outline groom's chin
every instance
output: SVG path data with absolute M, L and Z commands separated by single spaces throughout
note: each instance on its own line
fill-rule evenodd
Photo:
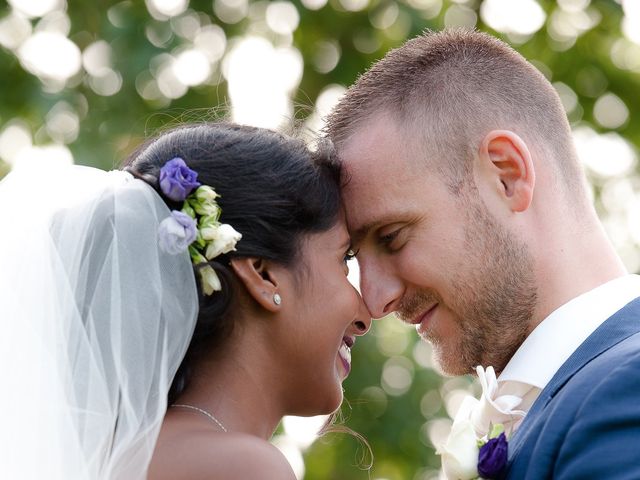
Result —
M 459 353 L 457 349 L 449 348 L 440 342 L 429 341 L 428 343 L 432 346 L 433 364 L 434 370 L 443 376 L 451 377 L 472 374 L 474 371 L 475 365 L 470 366 L 464 361 L 463 356 Z

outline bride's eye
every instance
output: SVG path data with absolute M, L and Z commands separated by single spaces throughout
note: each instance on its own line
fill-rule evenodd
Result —
M 349 276 L 349 267 L 348 262 L 349 260 L 353 260 L 356 256 L 358 252 L 353 250 L 352 248 L 349 248 L 346 252 L 343 257 L 343 263 L 345 274 L 345 275 Z
M 354 249 L 353 248 L 349 248 L 345 254 L 344 257 L 343 261 L 346 263 L 347 261 L 355 259 L 358 253 L 358 251 L 354 251 Z
M 349 250 L 347 250 L 342 258 L 342 264 L 344 267 L 344 273 L 345 275 L 349 275 L 349 260 L 353 260 L 359 252 L 357 250 L 353 250 L 353 248 L 349 247 Z

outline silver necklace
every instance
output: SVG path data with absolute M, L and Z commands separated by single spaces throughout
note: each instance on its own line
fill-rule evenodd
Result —
M 228 432 L 227 428 L 214 416 L 210 413 L 198 407 L 186 404 L 174 404 L 170 407 L 177 407 L 191 409 L 200 413 L 206 416 L 214 422 L 226 433 Z

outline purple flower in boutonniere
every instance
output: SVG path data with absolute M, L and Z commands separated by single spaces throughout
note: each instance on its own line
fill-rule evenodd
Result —
M 497 437 L 491 438 L 483 445 L 480 447 L 477 470 L 481 477 L 485 479 L 493 479 L 498 478 L 506 466 L 508 455 L 508 443 L 504 432 L 501 432 Z
M 197 180 L 198 174 L 187 166 L 182 158 L 176 157 L 166 163 L 160 170 L 159 182 L 160 188 L 164 195 L 174 201 L 179 202 L 184 201 L 191 191 L 201 185 Z
M 448 480 L 490 480 L 499 478 L 503 472 L 507 462 L 508 443 L 502 423 L 493 425 L 489 434 L 479 439 L 477 437 L 470 420 L 458 418 L 453 423 L 451 433 L 445 444 L 440 447 L 437 453 L 441 455 L 443 472 Z M 460 409 L 465 408 L 464 402 Z

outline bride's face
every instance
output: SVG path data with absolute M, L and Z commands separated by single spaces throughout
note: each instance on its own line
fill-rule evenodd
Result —
M 347 376 L 351 368 L 351 350 L 358 336 L 365 334 L 370 328 L 371 318 L 360 295 L 347 279 L 348 269 L 346 262 L 349 253 L 350 241 L 343 218 L 330 231 L 309 235 L 302 243 L 301 259 L 294 272 L 287 276 L 287 284 L 283 290 L 283 319 L 286 323 L 287 337 L 283 343 L 287 346 L 282 352 L 286 354 L 292 376 L 295 401 L 291 406 L 295 415 L 310 415 L 331 412 L 338 408 L 342 400 L 342 382 Z

